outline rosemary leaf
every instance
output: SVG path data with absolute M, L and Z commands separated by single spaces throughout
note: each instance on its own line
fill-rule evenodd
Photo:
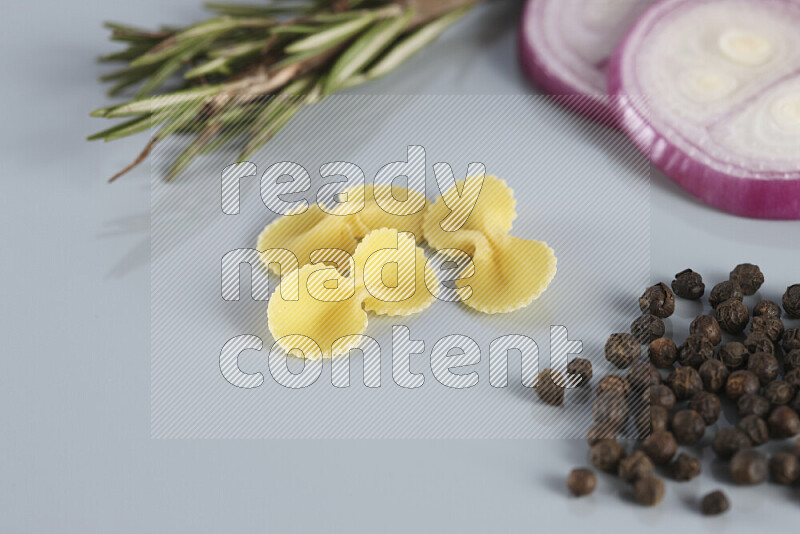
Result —
M 310 51 L 330 48 L 353 36 L 375 20 L 375 15 L 372 13 L 367 13 L 354 20 L 338 24 L 330 28 L 300 40 L 286 47 L 284 51 L 288 54 L 294 54 L 305 53 Z
M 118 117 L 134 115 L 150 112 L 180 104 L 194 102 L 212 96 L 220 92 L 225 88 L 218 86 L 203 86 L 174 92 L 167 95 L 160 95 L 148 98 L 137 100 L 112 108 L 108 109 L 104 116 L 109 117 Z

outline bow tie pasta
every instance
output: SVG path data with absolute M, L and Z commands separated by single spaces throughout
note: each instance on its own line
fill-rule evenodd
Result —
M 471 286 L 472 296 L 463 303 L 483 313 L 506 313 L 526 306 L 542 294 L 556 274 L 556 258 L 552 249 L 542 242 L 517 238 L 507 234 L 516 215 L 513 192 L 504 181 L 492 176 L 487 176 L 472 212 L 459 229 L 452 231 L 444 231 L 442 224 L 459 198 L 469 194 L 462 180 L 455 186 L 461 189 L 461 196 L 455 187 L 445 192 L 425 213 L 423 228 L 425 239 L 431 247 L 439 249 L 458 249 L 473 257 L 474 273 L 471 277 L 456 281 L 456 287 Z

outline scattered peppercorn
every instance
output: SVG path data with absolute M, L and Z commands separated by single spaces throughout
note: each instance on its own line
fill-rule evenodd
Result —
M 710 392 L 715 393 L 720 391 L 724 388 L 729 375 L 729 370 L 721 360 L 707 360 L 699 367 L 698 372 L 703 382 L 705 389 Z
M 751 485 L 763 483 L 767 478 L 768 472 L 768 468 L 766 456 L 759 451 L 752 449 L 742 449 L 735 454 L 731 459 L 730 465 L 731 473 L 734 482 L 741 485 Z
M 642 312 L 652 314 L 660 318 L 667 318 L 673 314 L 675 306 L 674 295 L 666 284 L 660 283 L 648 288 L 639 299 L 640 308 Z
M 695 394 L 689 402 L 689 408 L 697 412 L 701 416 L 704 421 L 706 426 L 711 425 L 717 421 L 721 412 L 722 405 L 719 397 L 713 393 L 706 391 L 702 391 Z
M 790 352 L 794 350 L 800 350 L 800 328 L 792 328 L 790 329 L 786 329 L 782 338 L 782 347 L 786 353 Z
M 748 310 L 742 301 L 735 299 L 730 299 L 719 304 L 716 308 L 716 317 L 721 328 L 727 332 L 733 334 L 737 334 L 743 331 L 746 327 L 750 319 Z
M 618 428 L 611 424 L 607 423 L 596 423 L 587 431 L 587 444 L 591 447 L 604 440 L 615 440 L 618 432 Z
M 671 285 L 675 295 L 685 299 L 694 300 L 701 298 L 705 291 L 705 287 L 700 274 L 695 272 L 690 269 L 687 269 L 675 275 L 675 280 L 672 281 Z
M 769 470 L 772 480 L 779 484 L 789 485 L 794 483 L 800 476 L 800 460 L 793 454 L 786 452 L 777 452 L 769 459 Z
M 665 491 L 664 483 L 658 478 L 654 476 L 647 477 L 638 479 L 634 484 L 634 497 L 637 502 L 646 506 L 653 506 L 658 504 L 663 498 Z
M 625 455 L 625 451 L 623 447 L 615 441 L 609 440 L 604 440 L 595 444 L 590 450 L 590 460 L 593 466 L 599 470 L 613 472 L 617 470 L 619 462 Z
M 690 398 L 696 393 L 703 389 L 703 382 L 697 370 L 692 367 L 686 366 L 678 366 L 668 377 L 666 383 L 672 389 L 675 396 L 678 401 L 686 400 Z M 753 375 L 757 383 L 758 378 Z M 731 382 L 729 377 L 728 383 Z
M 624 397 L 613 392 L 606 392 L 597 396 L 593 408 L 593 414 L 595 422 L 600 423 L 606 423 L 613 426 L 618 429 L 624 425 L 628 415 L 628 407 Z
M 597 396 L 607 393 L 611 393 L 625 397 L 630 393 L 631 387 L 629 382 L 624 376 L 612 374 L 604 377 L 598 382 L 596 389 Z
M 673 340 L 662 337 L 651 341 L 648 350 L 649 358 L 652 364 L 659 368 L 672 368 L 678 356 L 678 350 L 676 345 Z
M 567 478 L 566 483 L 567 488 L 574 496 L 579 497 L 585 496 L 590 494 L 595 490 L 597 483 L 596 476 L 592 470 L 587 468 L 578 468 L 571 471 Z
M 771 403 L 764 397 L 755 393 L 749 393 L 739 397 L 737 404 L 737 409 L 739 417 L 742 418 L 750 415 L 754 415 L 762 418 L 767 416 L 771 409 Z
M 775 380 L 766 385 L 764 392 L 764 396 L 772 405 L 784 405 L 789 403 L 795 397 L 795 387 L 783 380 Z
M 750 415 L 741 419 L 737 425 L 737 428 L 746 434 L 754 446 L 759 446 L 765 444 L 769 439 L 769 433 L 767 423 L 761 418 L 755 415 Z
M 570 361 L 567 366 L 567 373 L 578 380 L 577 386 L 580 387 L 587 385 L 590 381 L 593 375 L 593 368 L 590 360 L 581 358 L 577 358 Z
M 660 465 L 667 464 L 673 458 L 677 451 L 678 445 L 672 433 L 665 431 L 657 431 L 650 434 L 642 443 L 642 449 L 655 464 Z
M 627 375 L 627 380 L 634 391 L 643 391 L 651 385 L 652 373 L 651 374 L 652 367 L 650 363 L 644 362 L 639 362 L 632 365 L 629 369 Z M 656 370 L 655 374 L 660 377 L 660 376 Z
M 680 453 L 672 465 L 672 469 L 673 477 L 678 481 L 688 481 L 695 478 L 701 474 L 701 463 L 697 458 L 685 453 Z
M 756 265 L 745 263 L 737 266 L 730 274 L 730 279 L 738 283 L 745 295 L 753 295 L 761 287 L 765 280 L 764 276 L 759 267 Z
M 789 371 L 800 368 L 800 349 L 796 349 L 785 353 L 783 360 L 784 368 Z
M 785 327 L 781 319 L 773 316 L 759 316 L 753 318 L 750 325 L 751 332 L 759 332 L 765 334 L 772 342 L 776 342 L 780 339 L 784 332 Z
M 618 468 L 618 474 L 619 478 L 628 483 L 633 483 L 641 478 L 652 476 L 654 468 L 653 464 L 649 457 L 642 451 L 634 451 L 633 453 L 620 460 Z
M 722 345 L 719 349 L 719 358 L 731 371 L 740 369 L 746 366 L 749 355 L 750 354 L 746 347 L 740 342 L 730 342 Z
M 775 346 L 771 339 L 767 335 L 762 332 L 754 332 L 747 336 L 743 343 L 749 352 L 752 354 L 760 352 L 764 352 L 775 355 Z
M 730 503 L 726 495 L 721 491 L 717 490 L 708 494 L 702 499 L 701 506 L 701 510 L 704 515 L 718 515 L 730 510 Z
M 737 428 L 727 427 L 719 430 L 713 439 L 711 445 L 712 449 L 718 457 L 724 460 L 728 460 L 739 451 L 751 447 L 752 443 L 748 436 L 743 432 Z
M 770 316 L 781 317 L 781 310 L 780 306 L 776 303 L 772 301 L 766 300 L 761 300 L 753 309 L 753 316 Z
M 558 371 L 550 369 L 545 369 L 538 374 L 535 390 L 540 399 L 546 403 L 556 406 L 560 406 L 563 404 L 565 391 L 563 378 Z
M 774 355 L 764 352 L 759 352 L 751 355 L 748 361 L 748 370 L 754 373 L 758 378 L 762 386 L 765 386 L 777 377 L 780 371 L 778 361 Z
M 789 384 L 795 387 L 796 390 L 800 391 L 800 368 L 794 368 L 784 374 L 784 380 Z
M 706 425 L 702 416 L 696 411 L 692 409 L 685 409 L 677 412 L 673 415 L 670 426 L 673 435 L 677 443 L 681 445 L 692 445 L 700 441 L 704 434 Z
M 639 411 L 636 418 L 636 426 L 640 436 L 643 437 L 655 432 L 668 430 L 669 422 L 669 412 L 664 407 L 652 405 Z
M 782 439 L 792 437 L 800 434 L 800 415 L 788 406 L 778 406 L 772 411 L 767 420 L 769 428 L 770 434 L 777 439 Z
M 711 291 L 709 297 L 709 304 L 715 309 L 724 302 L 731 299 L 742 301 L 744 296 L 741 286 L 735 281 L 730 280 L 717 284 Z
M 800 317 L 800 284 L 796 284 L 788 287 L 782 298 L 783 307 L 787 314 L 789 316 L 796 319 Z
M 692 322 L 690 325 L 690 334 L 704 336 L 713 345 L 717 345 L 721 342 L 722 334 L 720 326 L 715 318 L 709 315 L 698 315 Z
M 690 335 L 680 347 L 678 353 L 678 359 L 681 365 L 697 368 L 705 361 L 712 359 L 714 356 L 714 348 L 711 342 L 705 336 L 699 335 Z
M 641 344 L 646 344 L 665 335 L 665 326 L 663 320 L 652 314 L 646 313 L 634 321 L 631 325 L 631 332 Z
M 630 367 L 638 358 L 641 353 L 640 345 L 638 341 L 632 334 L 622 333 L 611 334 L 605 345 L 605 357 L 612 365 L 622 369 Z
M 747 370 L 734 371 L 730 374 L 726 383 L 726 396 L 733 400 L 737 400 L 742 396 L 749 393 L 757 394 L 760 390 L 760 385 L 758 377 L 752 372 Z
M 676 402 L 676 398 L 674 392 L 667 385 L 656 385 L 649 388 L 649 398 L 652 406 L 660 406 L 664 408 L 668 411 L 672 411 Z

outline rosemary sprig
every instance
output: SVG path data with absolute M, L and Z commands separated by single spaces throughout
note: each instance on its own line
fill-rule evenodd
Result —
M 277 0 L 265 5 L 207 4 L 218 16 L 183 28 L 166 28 L 150 31 L 117 24 L 107 24 L 113 41 L 127 43 L 127 49 L 99 58 L 104 62 L 124 62 L 124 67 L 100 78 L 113 84 L 108 94 L 115 95 L 136 87 L 131 101 L 95 110 L 90 115 L 107 118 L 125 117 L 129 119 L 88 138 L 110 141 L 156 127 L 160 128 L 133 163 L 111 178 L 111 182 L 144 160 L 156 144 L 173 135 L 193 136 L 186 148 L 176 157 L 166 179 L 174 179 L 198 156 L 244 137 L 244 148 L 239 158 L 244 159 L 273 138 L 303 106 L 315 103 L 333 92 L 371 81 L 390 72 L 430 43 L 480 0 L 312 0 L 298 1 Z

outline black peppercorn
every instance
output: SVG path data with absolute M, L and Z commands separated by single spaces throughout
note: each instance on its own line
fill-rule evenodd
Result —
M 784 380 L 789 384 L 795 387 L 796 390 L 800 391 L 800 368 L 794 368 L 785 373 Z
M 790 485 L 800 478 L 800 460 L 793 454 L 786 452 L 776 452 L 770 459 L 768 464 L 770 475 L 773 481 L 779 484 Z
M 790 371 L 794 369 L 800 369 L 800 349 L 796 349 L 786 353 L 783 359 L 784 367 L 786 371 Z
M 668 430 L 669 422 L 669 412 L 662 406 L 652 405 L 643 409 L 637 414 L 636 421 L 636 427 L 640 437 L 644 437 L 654 432 Z
M 652 364 L 659 368 L 672 368 L 678 356 L 678 350 L 676 344 L 670 339 L 664 337 L 653 340 L 650 344 L 648 350 L 649 358 Z
M 689 403 L 689 408 L 699 413 L 704 421 L 705 425 L 710 425 L 717 421 L 721 412 L 722 405 L 718 396 L 713 393 L 702 391 L 693 396 Z
M 757 292 L 764 282 L 765 278 L 759 267 L 756 265 L 746 263 L 736 266 L 730 274 L 730 279 L 738 283 L 742 289 L 745 295 L 752 295 Z
M 699 413 L 692 409 L 685 409 L 677 412 L 673 415 L 670 426 L 673 435 L 677 443 L 681 445 L 692 445 L 701 440 L 704 434 L 706 425 L 704 419 Z
M 750 354 L 746 347 L 741 342 L 730 342 L 722 345 L 719 350 L 719 358 L 731 371 L 743 368 L 746 364 Z
M 762 333 L 771 339 L 771 341 L 776 342 L 780 339 L 784 331 L 784 324 L 780 318 L 772 316 L 759 316 L 752 319 L 750 327 L 751 329 L 751 333 L 758 332 Z
M 800 350 L 800 328 L 791 328 L 785 330 L 781 343 L 783 348 L 786 353 L 790 352 L 794 350 Z
M 667 464 L 673 458 L 677 451 L 678 445 L 672 433 L 665 431 L 655 431 L 642 441 L 642 449 L 655 464 L 660 465 Z
M 637 360 L 641 353 L 640 344 L 632 334 L 622 333 L 611 334 L 605 345 L 605 359 L 618 368 L 628 368 Z
M 574 495 L 579 497 L 591 494 L 595 490 L 597 483 L 596 476 L 592 470 L 585 468 L 579 468 L 571 471 L 567 478 L 566 483 L 567 489 Z
M 764 397 L 754 393 L 749 393 L 739 397 L 737 404 L 737 411 L 740 418 L 742 418 L 750 415 L 754 415 L 762 418 L 767 416 L 771 409 L 771 403 Z
M 750 415 L 741 419 L 737 425 L 737 428 L 746 434 L 754 446 L 759 446 L 765 444 L 769 439 L 769 433 L 767 423 L 759 417 L 754 415 Z
M 761 300 L 753 309 L 753 316 L 770 316 L 781 317 L 781 310 L 780 306 L 776 303 L 772 301 L 766 300 Z
M 665 333 L 665 326 L 663 320 L 652 314 L 646 313 L 634 321 L 631 325 L 631 332 L 642 345 L 650 342 L 655 339 L 662 337 Z
M 714 317 L 707 315 L 698 315 L 692 322 L 690 325 L 690 335 L 697 335 L 705 337 L 713 345 L 717 345 L 721 342 L 722 334 L 720 326 Z
M 664 483 L 658 478 L 653 476 L 638 479 L 634 484 L 634 497 L 637 502 L 646 506 L 653 506 L 658 504 L 663 498 L 665 491 Z
M 672 315 L 675 308 L 674 295 L 666 284 L 660 283 L 648 288 L 639 299 L 640 310 L 645 313 L 649 313 L 663 319 Z
M 798 391 L 794 398 L 788 405 L 788 406 L 796 412 L 800 413 L 800 391 Z M 800 371 L 800 370 L 794 370 L 796 371 Z
M 711 445 L 712 449 L 718 457 L 724 460 L 728 460 L 736 453 L 740 450 L 751 447 L 752 443 L 747 434 L 736 428 L 728 427 L 719 430 L 713 439 Z
M 648 456 L 642 451 L 634 451 L 633 453 L 620 460 L 618 468 L 618 474 L 619 478 L 628 483 L 633 483 L 637 480 L 644 477 L 652 476 L 654 467 L 652 462 Z
M 800 415 L 788 406 L 778 406 L 772 411 L 767 420 L 770 433 L 775 439 L 783 439 L 795 436 L 800 434 Z
M 651 384 L 652 368 L 651 364 L 646 362 L 637 362 L 628 370 L 627 379 L 633 390 L 639 392 L 648 389 Z
M 796 319 L 800 317 L 800 284 L 796 284 L 788 287 L 782 298 L 783 308 L 789 316 Z
M 727 332 L 733 334 L 737 334 L 743 331 L 746 327 L 750 319 L 748 310 L 744 303 L 739 300 L 734 299 L 730 299 L 719 304 L 716 308 L 716 317 L 721 328 Z
M 617 441 L 605 440 L 597 443 L 590 449 L 590 460 L 593 466 L 603 471 L 616 472 L 619 462 L 625 455 L 625 450 Z
M 712 359 L 714 356 L 714 348 L 710 341 L 703 336 L 697 335 L 690 335 L 680 347 L 678 351 L 678 359 L 681 365 L 697 368 L 705 361 Z
M 774 380 L 765 386 L 764 396 L 772 405 L 784 405 L 789 403 L 794 398 L 796 389 L 794 386 L 783 380 Z
M 672 411 L 676 402 L 676 398 L 674 393 L 670 387 L 663 385 L 655 385 L 650 387 L 649 394 L 649 399 L 652 406 L 660 406 L 664 408 L 668 411 Z
M 608 440 L 615 440 L 618 432 L 618 428 L 612 424 L 606 423 L 596 423 L 587 431 L 587 442 L 590 447 L 595 445 L 601 441 Z
M 718 515 L 730 510 L 730 503 L 726 495 L 721 491 L 717 490 L 708 494 L 702 499 L 701 506 L 701 510 L 704 515 Z
M 760 383 L 758 377 L 752 372 L 745 370 L 734 371 L 730 374 L 726 383 L 726 396 L 732 400 L 737 400 L 742 396 L 749 393 L 758 393 L 760 390 Z
M 743 343 L 749 352 L 752 354 L 760 352 L 764 352 L 775 355 L 775 346 L 771 339 L 767 335 L 762 332 L 755 332 L 746 337 Z
M 700 475 L 701 471 L 701 463 L 697 458 L 685 453 L 680 453 L 672 465 L 672 471 L 674 479 L 678 481 L 688 481 L 693 479 Z
M 706 390 L 715 393 L 721 391 L 725 386 L 729 373 L 728 368 L 719 360 L 707 360 L 702 364 L 698 370 Z
M 631 386 L 628 380 L 624 376 L 611 374 L 604 377 L 597 384 L 596 391 L 598 398 L 601 394 L 608 393 L 613 393 L 625 397 L 630 393 Z
M 716 285 L 711 291 L 709 298 L 709 303 L 713 308 L 717 308 L 721 304 L 726 301 L 732 299 L 742 301 L 744 296 L 743 290 L 739 284 L 733 281 L 729 280 Z
M 686 366 L 679 366 L 670 374 L 666 381 L 667 385 L 671 388 L 675 396 L 678 401 L 686 400 L 690 398 L 696 393 L 703 389 L 703 382 L 697 370 L 692 367 Z
M 597 396 L 593 406 L 593 415 L 595 423 L 606 423 L 613 426 L 618 429 L 624 425 L 628 415 L 628 407 L 624 397 L 613 392 L 606 392 Z
M 590 360 L 581 358 L 577 358 L 570 361 L 567 366 L 567 372 L 570 378 L 578 380 L 576 386 L 580 387 L 588 384 L 593 376 L 593 368 Z
M 695 272 L 690 269 L 687 269 L 675 275 L 675 279 L 671 284 L 673 290 L 676 295 L 684 299 L 695 300 L 701 298 L 705 291 L 705 287 L 700 274 Z
M 751 449 L 743 449 L 736 453 L 731 459 L 731 474 L 735 483 L 742 485 L 750 485 L 763 483 L 767 478 L 768 472 L 768 468 L 766 456 L 759 451 Z
M 546 403 L 555 406 L 562 406 L 564 399 L 564 393 L 565 389 L 563 386 L 564 382 L 562 376 L 558 371 L 550 369 L 545 369 L 538 374 L 535 390 L 540 399 Z
M 780 370 L 778 361 L 774 355 L 764 352 L 759 352 L 751 355 L 748 361 L 748 370 L 754 373 L 759 379 L 761 385 L 764 386 L 773 380 L 778 376 Z

